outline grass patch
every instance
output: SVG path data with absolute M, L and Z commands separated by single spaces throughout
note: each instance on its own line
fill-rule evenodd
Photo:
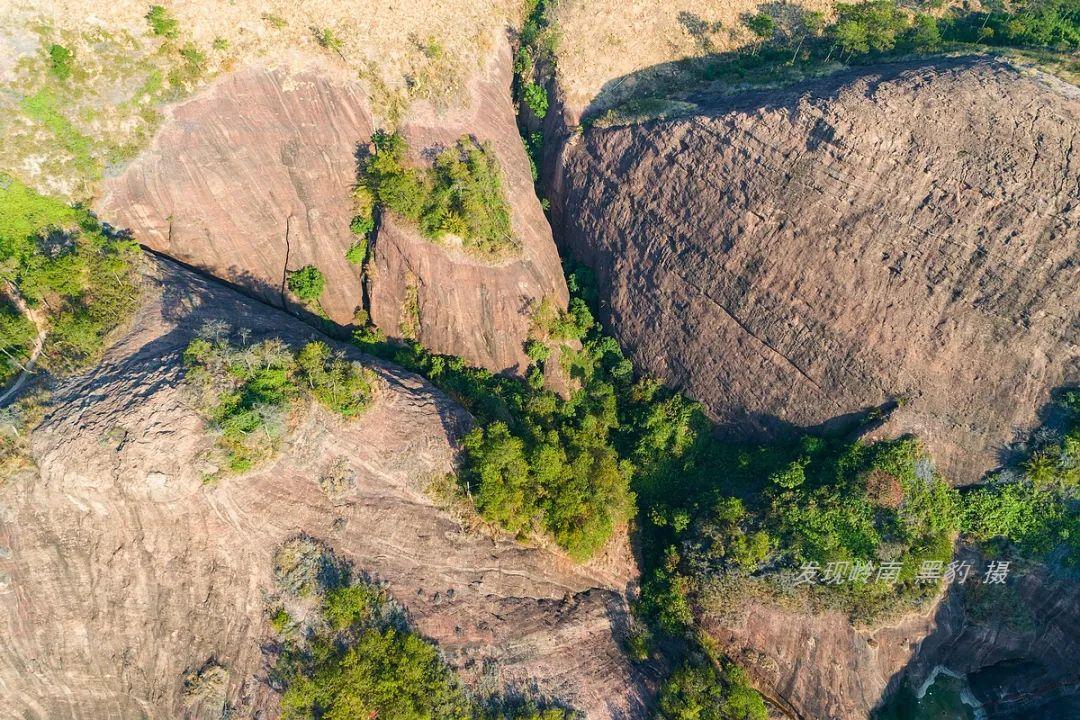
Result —
M 50 131 L 61 146 L 71 155 L 80 174 L 95 181 L 102 177 L 102 169 L 99 162 L 94 158 L 93 144 L 90 138 L 80 132 L 61 112 L 57 97 L 48 88 L 42 88 L 34 94 L 23 99 L 21 107 L 26 116 L 40 124 Z
M 145 17 L 153 35 L 169 39 L 176 39 L 179 35 L 179 23 L 164 6 L 156 5 L 152 5 L 147 13 Z
M 425 237 L 437 242 L 456 237 L 466 252 L 483 258 L 497 259 L 519 251 L 519 245 L 512 233 L 509 209 L 502 189 L 501 176 L 491 146 L 478 144 L 469 137 L 462 137 L 456 145 L 441 152 L 430 168 L 413 167 L 407 161 L 408 146 L 400 135 L 377 132 L 372 139 L 376 152 L 365 162 L 361 183 L 370 193 L 376 204 L 415 223 Z

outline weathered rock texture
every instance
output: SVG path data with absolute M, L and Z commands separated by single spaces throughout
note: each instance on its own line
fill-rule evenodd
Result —
M 131 229 L 140 243 L 242 286 L 269 302 L 300 308 L 284 287 L 286 271 L 313 264 L 327 277 L 321 306 L 334 322 L 348 325 L 365 302 L 360 269 L 343 257 L 355 239 L 348 228 L 353 214 L 351 190 L 356 181 L 358 151 L 362 153 L 374 129 L 366 98 L 357 83 L 339 79 L 335 69 L 315 64 L 303 72 L 247 68 L 221 78 L 205 91 L 173 108 L 150 148 L 115 178 L 109 179 L 98 209 L 113 224 Z M 467 133 L 492 144 L 501 167 L 514 230 L 523 247 L 520 255 L 497 265 L 481 263 L 459 251 L 426 240 L 409 224 L 387 215 L 374 243 L 367 290 L 372 318 L 390 337 L 401 337 L 402 320 L 418 311 L 418 339 L 436 351 L 463 356 L 471 363 L 495 370 L 524 370 L 528 363 L 522 346 L 530 328 L 531 310 L 546 297 L 565 307 L 568 294 L 550 229 L 533 191 L 528 161 L 516 128 L 510 97 L 509 49 L 504 39 L 491 62 L 471 80 L 464 109 L 438 109 L 419 102 L 400 127 L 421 160 Z
M 982 575 L 989 559 L 964 548 L 957 559 L 971 563 L 971 576 L 962 584 L 951 586 L 944 598 L 921 613 L 914 613 L 876 628 L 854 628 L 845 615 L 833 612 L 810 614 L 789 611 L 765 602 L 752 601 L 739 622 L 723 623 L 706 617 L 702 625 L 725 651 L 743 665 L 763 694 L 796 720 L 864 720 L 905 681 L 917 689 L 939 665 L 966 675 L 991 720 L 1039 716 L 1072 717 L 1068 712 L 1054 713 L 1053 708 L 1080 708 L 1080 672 L 1075 663 L 1080 654 L 1080 599 L 1077 574 L 1029 562 L 1013 562 L 1007 585 L 984 585 Z
M 707 620 L 702 625 L 728 654 L 746 668 L 755 686 L 769 699 L 796 720 L 861 720 L 867 718 L 889 689 L 892 678 L 902 672 L 914 658 L 920 642 L 936 628 L 933 612 L 907 617 L 893 625 L 873 630 L 855 629 L 845 615 L 832 612 L 813 615 L 791 612 L 765 602 L 751 602 L 741 622 L 726 625 Z
M 1013 561 L 1006 585 L 981 585 L 979 575 L 990 558 L 966 548 L 957 556 L 976 567 L 975 576 L 953 590 L 940 605 L 934 619 L 935 631 L 921 643 L 915 660 L 903 672 L 913 687 L 918 687 L 938 664 L 967 675 L 974 695 L 981 701 L 990 720 L 1016 720 L 1039 717 L 1080 717 L 1080 601 L 1080 574 L 1053 566 Z
M 785 433 L 790 426 L 811 426 L 900 397 L 908 399 L 882 431 L 918 433 L 951 479 L 968 482 L 997 464 L 997 451 L 1031 423 L 1054 387 L 1080 379 L 1080 230 L 1080 155 L 1075 148 L 1080 127 L 1080 90 L 1039 73 L 1023 73 L 997 60 L 961 59 L 926 65 L 893 65 L 839 75 L 800 88 L 728 98 L 697 97 L 701 114 L 682 119 L 590 131 L 565 149 L 560 241 L 598 270 L 605 319 L 642 368 L 683 389 L 706 405 L 713 417 L 739 437 L 762 438 Z
M 132 329 L 93 371 L 63 383 L 32 443 L 41 476 L 10 482 L 0 490 L 0 677 L 5 718 L 190 718 L 220 703 L 220 666 L 228 672 L 226 695 L 236 717 L 276 717 L 276 701 L 266 682 L 262 644 L 270 638 L 267 616 L 273 554 L 282 542 L 302 531 L 327 540 L 338 554 L 387 584 L 419 631 L 436 640 L 468 680 L 523 687 L 535 680 L 540 690 L 600 717 L 635 715 L 643 708 L 642 680 L 619 649 L 627 612 L 622 592 L 632 575 L 626 560 L 582 567 L 550 552 L 464 530 L 420 491 L 430 479 L 452 470 L 455 442 L 470 420 L 462 410 L 415 376 L 378 364 L 378 401 L 353 423 L 313 408 L 302 410 L 278 458 L 260 470 L 204 486 L 202 454 L 212 443 L 183 383 L 179 354 L 205 321 L 220 320 L 252 329 L 251 342 L 273 335 L 298 344 L 316 334 L 300 321 L 169 265 L 161 268 L 160 296 L 141 310 Z M 335 463 L 356 477 L 354 491 L 332 502 L 320 489 L 319 479 Z M 184 698 L 183 679 L 202 670 L 203 696 Z
M 432 350 L 468 357 L 491 369 L 521 372 L 530 364 L 522 346 L 532 323 L 532 310 L 546 297 L 565 308 L 568 295 L 559 260 L 547 221 L 535 195 L 527 157 L 515 123 L 509 90 L 511 62 L 508 47 L 503 46 L 484 74 L 473 80 L 469 90 L 471 101 L 466 109 L 446 114 L 418 106 L 401 128 L 411 147 L 421 156 L 455 143 L 463 134 L 491 144 L 501 168 L 504 189 L 510 207 L 513 232 L 522 245 L 520 256 L 496 265 L 486 264 L 457 251 L 426 241 L 413 226 L 391 215 L 385 216 L 375 243 L 369 291 L 372 319 L 391 336 L 402 337 L 401 325 L 411 311 L 410 288 L 415 288 L 419 326 L 418 339 Z
M 115 225 L 130 228 L 142 244 L 250 289 L 267 302 L 283 304 L 285 273 L 313 263 L 328 279 L 321 305 L 333 320 L 348 324 L 362 301 L 360 270 L 343 257 L 354 240 L 349 228 L 352 212 L 350 189 L 356 181 L 356 147 L 370 136 L 373 127 L 358 85 L 336 81 L 316 70 L 292 74 L 282 70 L 248 68 L 222 78 L 204 92 L 174 108 L 148 150 L 142 154 L 117 177 L 109 180 L 99 209 L 102 217 Z

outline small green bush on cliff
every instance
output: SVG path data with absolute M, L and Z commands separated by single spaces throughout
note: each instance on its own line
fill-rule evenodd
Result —
M 227 469 L 232 472 L 243 472 L 270 458 L 276 451 L 289 420 L 288 414 L 306 393 L 330 410 L 348 418 L 355 417 L 371 403 L 374 377 L 371 371 L 332 352 L 325 343 L 312 341 L 295 354 L 280 340 L 272 339 L 249 345 L 244 340 L 240 345 L 230 342 L 227 327 L 210 326 L 186 348 L 183 359 L 187 372 L 186 377 L 199 394 L 198 406 L 216 430 Z
M 437 156 L 431 168 L 419 168 L 408 165 L 406 143 L 400 135 L 378 132 L 371 138 L 376 150 L 364 165 L 363 182 L 378 204 L 416 223 L 426 237 L 437 241 L 451 235 L 460 238 L 464 250 L 483 257 L 494 258 L 514 252 L 518 246 L 511 229 L 509 209 L 503 193 L 500 172 L 490 146 L 478 144 L 466 135 L 454 146 L 446 149 Z
M 317 303 L 326 288 L 325 278 L 319 269 L 311 264 L 297 270 L 288 272 L 287 285 L 289 290 L 306 303 Z

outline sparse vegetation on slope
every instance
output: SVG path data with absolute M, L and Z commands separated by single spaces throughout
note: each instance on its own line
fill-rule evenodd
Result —
M 462 137 L 455 146 L 444 150 L 437 156 L 431 168 L 420 168 L 409 165 L 407 145 L 401 135 L 378 132 L 371 139 L 376 150 L 365 163 L 362 181 L 378 205 L 416 223 L 424 237 L 438 241 L 454 235 L 466 251 L 481 257 L 495 259 L 517 251 L 519 246 L 512 233 L 509 210 L 503 191 L 497 161 L 490 146 L 478 144 L 469 137 Z
M 357 576 L 318 542 L 304 536 L 288 542 L 279 552 L 275 564 L 283 601 L 290 602 L 299 594 L 318 597 L 318 615 L 304 619 L 310 633 L 292 632 L 292 618 L 284 608 L 277 608 L 271 623 L 279 637 L 280 649 L 272 674 L 274 684 L 285 689 L 280 703 L 285 720 L 336 718 L 340 720 L 369 720 L 374 717 L 396 720 L 568 720 L 573 714 L 564 709 L 530 702 L 509 703 L 495 697 L 479 697 L 467 691 L 433 645 L 410 630 L 401 611 L 382 588 Z
M 902 56 L 989 48 L 1015 48 L 1077 80 L 1080 74 L 1072 54 L 1080 45 L 1080 11 L 1075 0 L 1031 0 L 988 12 L 974 12 L 951 9 L 943 13 L 921 13 L 893 0 L 872 0 L 861 3 L 837 3 L 828 23 L 821 12 L 769 9 L 743 18 L 743 26 L 757 41 L 741 50 L 724 53 L 707 53 L 680 62 L 673 81 L 669 76 L 650 93 L 648 81 L 640 84 L 646 91 L 586 120 L 601 125 L 622 124 L 657 117 L 666 117 L 693 110 L 693 105 L 680 102 L 677 92 L 703 82 L 722 81 L 736 89 L 750 85 L 784 84 L 849 65 L 876 62 Z
M 45 336 L 43 356 L 47 369 L 64 373 L 97 360 L 103 350 L 108 334 L 127 319 L 137 306 L 139 294 L 135 266 L 140 251 L 131 240 L 108 233 L 94 217 L 84 210 L 38 194 L 18 181 L 0 175 L 0 289 L 10 301 L 3 308 L 4 357 L 0 364 L 6 377 L 21 369 L 28 358 L 28 347 L 36 333 L 30 332 L 30 319 L 14 305 L 21 300 L 40 321 Z
M 370 370 L 333 352 L 325 343 L 314 341 L 295 352 L 279 340 L 267 340 L 249 345 L 241 332 L 238 344 L 231 341 L 227 327 L 212 326 L 189 344 L 184 354 L 187 380 L 197 389 L 199 409 L 214 426 L 227 470 L 234 472 L 243 472 L 268 459 L 276 452 L 289 421 L 289 414 L 300 400 L 309 395 L 328 409 L 347 418 L 356 417 L 371 403 L 374 377 Z

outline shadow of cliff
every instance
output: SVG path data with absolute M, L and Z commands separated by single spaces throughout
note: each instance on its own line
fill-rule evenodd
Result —
M 471 425 L 471 418 L 466 411 L 421 377 L 394 364 L 367 354 L 342 340 L 341 333 L 330 334 L 311 323 L 263 300 L 258 293 L 273 286 L 254 280 L 249 289 L 230 283 L 157 253 L 148 253 L 157 270 L 148 277 L 160 296 L 160 321 L 167 325 L 164 332 L 125 357 L 121 351 L 109 351 L 99 365 L 88 372 L 62 382 L 57 397 L 59 403 L 75 401 L 84 403 L 108 393 L 120 382 L 138 393 L 124 396 L 124 403 L 139 403 L 164 387 L 176 387 L 183 382 L 181 355 L 191 340 L 215 326 L 235 340 L 251 344 L 277 337 L 293 348 L 313 340 L 323 340 L 347 357 L 377 369 L 382 379 L 390 389 L 418 396 L 435 411 L 451 445 L 456 447 Z M 154 326 L 154 318 L 144 318 L 149 328 Z M 151 303 L 139 312 L 153 312 Z
M 1080 624 L 1080 574 L 1041 566 L 1016 563 L 1005 585 L 983 585 L 979 576 L 989 561 L 994 559 L 971 547 L 962 547 L 955 556 L 958 561 L 972 563 L 972 574 L 964 584 L 951 584 L 934 613 L 932 633 L 919 640 L 913 659 L 890 679 L 873 720 L 899 720 L 915 717 L 917 691 L 940 666 L 961 675 L 989 720 L 1080 717 L 1080 635 L 1074 631 Z
M 588 127 L 601 120 L 637 119 L 632 124 L 688 115 L 709 115 L 752 107 L 761 109 L 794 108 L 797 100 L 807 94 L 824 99 L 832 98 L 855 81 L 868 81 L 865 93 L 871 96 L 881 83 L 894 80 L 905 73 L 925 69 L 954 70 L 994 61 L 993 52 L 971 49 L 970 54 L 952 55 L 941 54 L 869 56 L 842 63 L 801 62 L 788 48 L 765 46 L 756 53 L 742 51 L 708 52 L 699 56 L 656 64 L 607 81 L 581 113 L 581 123 Z M 680 17 L 681 22 L 700 29 L 703 22 L 684 12 Z M 777 3 L 778 7 L 797 13 L 791 24 L 797 26 L 802 20 L 802 9 Z M 701 31 L 697 29 L 689 33 L 697 38 Z M 683 107 L 672 103 L 687 103 Z

